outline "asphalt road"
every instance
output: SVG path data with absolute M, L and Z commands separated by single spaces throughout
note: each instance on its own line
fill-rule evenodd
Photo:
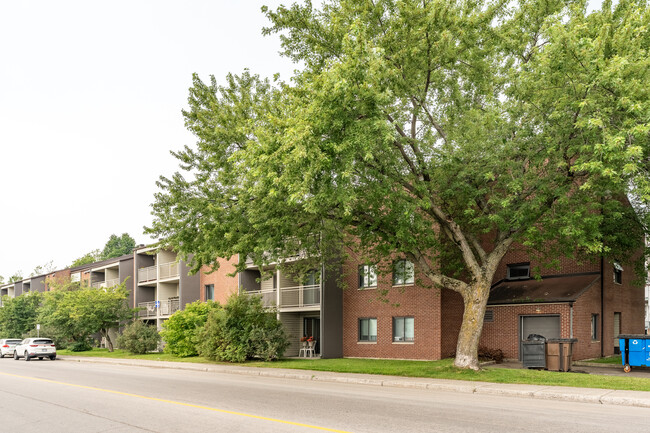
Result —
M 551 401 L 427 390 L 257 377 L 205 372 L 42 360 L 26 362 L 0 358 L 0 431 L 97 432 L 305 432 L 328 431 L 357 432 L 554 432 L 650 432 L 650 410 L 645 408 Z

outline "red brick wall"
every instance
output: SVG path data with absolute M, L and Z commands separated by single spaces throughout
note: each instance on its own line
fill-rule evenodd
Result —
M 510 264 L 530 262 L 531 268 L 531 274 L 536 266 L 540 266 L 540 272 L 542 276 L 547 275 L 572 274 L 579 273 L 600 271 L 600 266 L 599 261 L 585 261 L 581 263 L 574 260 L 563 257 L 558 258 L 560 266 L 559 269 L 552 267 L 542 267 L 542 263 L 538 260 L 535 260 L 528 256 L 524 247 L 520 244 L 515 243 L 506 254 L 500 263 L 494 277 L 493 282 L 507 278 L 507 265 Z
M 480 341 L 480 345 L 493 349 L 501 349 L 504 353 L 505 357 L 511 359 L 518 359 L 519 355 L 519 340 L 520 316 L 547 315 L 560 315 L 561 338 L 569 338 L 570 334 L 570 308 L 568 304 L 532 304 L 527 305 L 499 306 L 488 306 L 488 309 L 493 311 L 494 322 L 484 322 L 483 330 Z
M 205 286 L 208 284 L 214 284 L 214 300 L 222 304 L 224 304 L 229 296 L 238 291 L 238 278 L 236 274 L 234 277 L 226 275 L 234 272 L 237 261 L 236 257 L 230 260 L 222 259 L 218 259 L 220 266 L 216 271 L 209 273 L 209 267 L 205 266 L 200 270 L 200 298 L 202 302 L 206 300 Z
M 442 289 L 442 315 L 441 358 L 449 357 L 455 354 L 459 331 L 462 321 L 464 310 L 464 303 L 461 295 L 451 290 Z
M 49 291 L 50 289 L 48 282 L 53 280 L 59 283 L 63 283 L 65 280 L 69 280 L 71 273 L 70 269 L 66 269 L 62 270 L 56 271 L 47 276 L 44 283 L 45 287 L 45 291 Z
M 358 290 L 358 267 L 362 262 L 354 257 L 345 263 L 343 268 L 345 287 L 343 291 L 343 357 L 352 357 L 415 359 L 432 360 L 441 358 L 440 346 L 441 326 L 441 297 L 440 290 L 412 285 L 401 287 L 392 287 L 392 275 L 380 275 L 378 279 L 378 288 Z M 414 317 L 414 343 L 393 343 L 392 318 L 405 316 Z M 358 342 L 358 318 L 377 318 L 377 341 L 372 343 Z M 383 290 L 388 290 L 384 299 L 380 299 L 380 295 Z

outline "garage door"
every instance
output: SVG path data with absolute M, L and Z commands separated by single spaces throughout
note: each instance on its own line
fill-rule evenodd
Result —
M 531 334 L 536 334 L 544 336 L 548 339 L 553 338 L 560 338 L 560 315 L 553 315 L 551 316 L 521 316 L 520 331 L 520 340 L 523 341 Z M 520 357 L 522 352 L 520 342 Z

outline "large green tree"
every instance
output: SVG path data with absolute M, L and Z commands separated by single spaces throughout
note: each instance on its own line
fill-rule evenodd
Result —
M 127 305 L 128 292 L 125 287 L 124 283 L 111 287 L 97 289 L 83 286 L 69 281 L 58 281 L 50 280 L 50 291 L 45 293 L 43 304 L 39 311 L 39 319 L 42 324 L 60 337 L 75 342 L 84 342 L 91 336 L 97 333 L 106 338 L 108 350 L 113 352 L 113 344 L 108 330 L 119 327 L 120 323 L 133 318 L 135 312 Z
M 101 255 L 102 260 L 103 260 L 129 254 L 132 253 L 133 249 L 136 244 L 135 240 L 127 233 L 124 233 L 119 237 L 114 234 L 111 235 L 104 248 Z
M 185 255 L 193 254 L 195 269 L 216 259 L 244 253 L 260 264 L 295 254 L 297 248 L 326 259 L 345 245 L 358 250 L 371 262 L 400 254 L 409 258 L 434 286 L 457 291 L 464 299 L 465 311 L 458 339 L 455 366 L 478 369 L 477 351 L 487 299 L 498 263 L 516 241 L 552 261 L 561 254 L 625 258 L 637 250 L 647 223 L 644 206 L 650 199 L 650 101 L 650 12 L 644 0 L 604 1 L 602 10 L 587 14 L 585 1 L 535 0 L 523 1 L 332 0 L 315 9 L 310 2 L 265 12 L 272 25 L 264 32 L 280 34 L 285 54 L 301 66 L 290 83 L 266 81 L 248 72 L 228 76 L 223 86 L 194 77 L 185 124 L 198 138 L 198 144 L 175 154 L 186 173 L 160 179 L 150 232 Z M 638 205 L 634 215 L 626 197 Z
M 29 292 L 17 297 L 11 298 L 5 295 L 2 300 L 2 308 L 0 308 L 0 338 L 20 338 L 28 336 L 28 333 L 36 328 L 38 312 L 42 299 L 42 294 L 39 292 Z

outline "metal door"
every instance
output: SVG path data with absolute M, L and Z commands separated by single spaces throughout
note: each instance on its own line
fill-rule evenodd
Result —
M 544 336 L 546 339 L 555 338 L 560 338 L 560 315 L 537 315 L 535 316 L 520 316 L 520 333 L 519 356 L 521 360 L 522 346 L 521 342 L 526 340 L 529 334 L 536 334 Z

